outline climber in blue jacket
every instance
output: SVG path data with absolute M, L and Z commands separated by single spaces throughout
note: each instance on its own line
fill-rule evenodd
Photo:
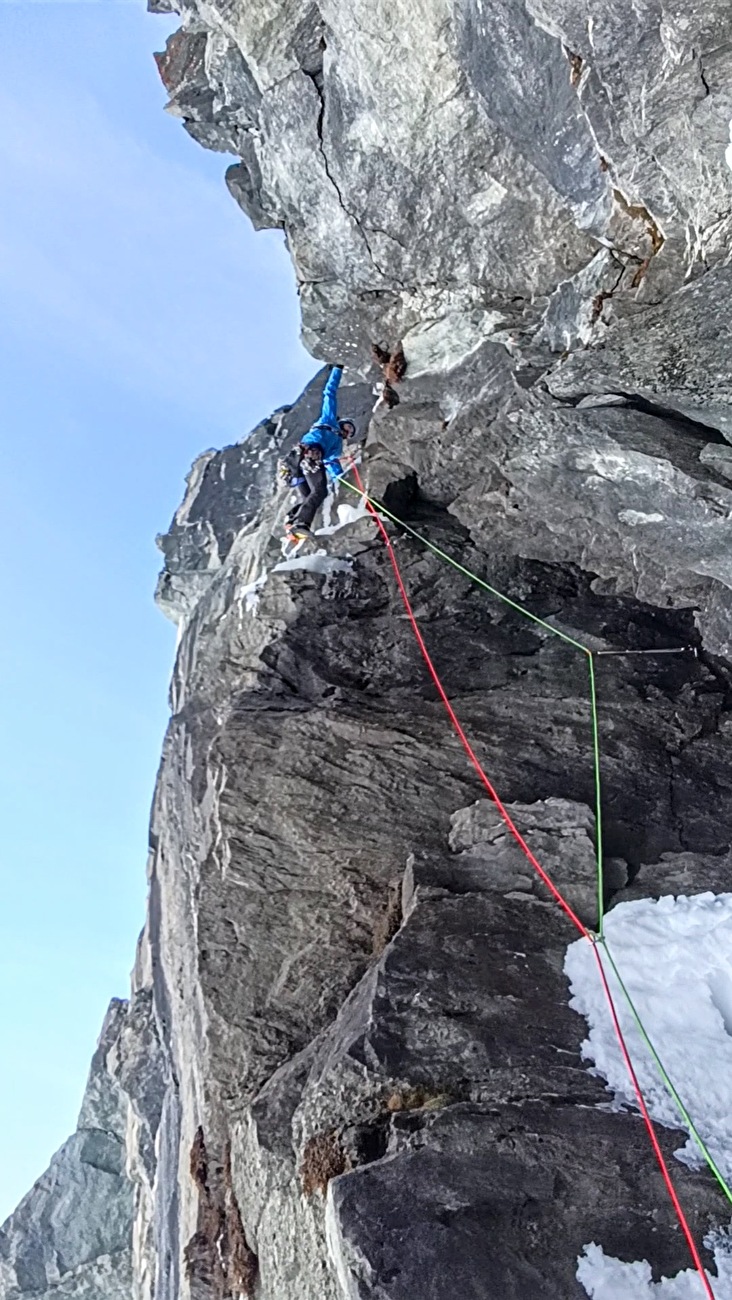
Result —
M 352 420 L 338 418 L 337 403 L 337 392 L 342 376 L 343 366 L 334 366 L 324 387 L 320 418 L 303 437 L 280 471 L 288 483 L 299 490 L 302 500 L 288 515 L 285 526 L 288 535 L 294 539 L 309 535 L 315 514 L 327 496 L 328 479 L 335 480 L 343 473 L 340 461 L 344 439 L 354 438 L 356 429 Z

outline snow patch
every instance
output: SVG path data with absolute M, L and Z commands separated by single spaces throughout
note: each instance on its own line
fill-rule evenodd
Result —
M 341 572 L 349 572 L 352 568 L 352 562 L 330 556 L 324 551 L 319 551 L 305 556 L 283 561 L 273 566 L 272 572 L 286 572 L 298 570 L 302 570 L 325 575 Z
M 641 512 L 630 509 L 623 509 L 618 514 L 619 521 L 626 523 L 633 527 L 639 525 L 654 523 L 660 523 L 664 521 L 664 515 L 658 512 L 648 513 Z
M 365 516 L 368 512 L 364 496 L 353 497 L 354 505 L 349 502 L 338 504 L 335 523 L 331 511 L 329 515 L 328 523 L 316 530 L 316 536 L 327 536 L 331 535 L 348 524 L 352 523 Z
M 698 1274 L 694 1268 L 683 1271 L 671 1279 L 663 1278 L 657 1283 L 653 1283 L 651 1267 L 647 1262 L 626 1263 L 604 1254 L 601 1247 L 593 1243 L 584 1248 L 584 1254 L 579 1261 L 577 1276 L 591 1300 L 701 1300 L 702 1288 Z M 732 1300 L 732 1257 L 723 1243 L 715 1251 L 714 1255 L 718 1278 L 710 1277 L 716 1300 Z
M 606 941 L 653 1044 L 707 1146 L 727 1178 L 732 1178 L 732 1015 L 732 895 L 706 893 L 694 896 L 620 903 L 606 917 Z M 636 1105 L 633 1090 L 615 1037 L 591 946 L 581 939 L 568 948 L 565 965 L 572 992 L 571 1006 L 589 1020 L 590 1033 L 581 1050 L 614 1092 L 617 1105 Z M 682 1128 L 682 1121 L 641 1038 L 613 972 L 606 961 L 607 974 L 621 1023 L 652 1117 L 669 1128 Z M 675 1154 L 685 1162 L 698 1167 L 704 1162 L 692 1138 Z
M 245 612 L 250 613 L 254 613 L 258 607 L 261 591 L 267 581 L 268 573 L 265 568 L 260 575 L 254 582 L 250 583 L 243 587 L 240 594 L 243 604 Z
M 665 897 L 618 904 L 606 917 L 606 942 L 653 1044 L 706 1145 L 726 1178 L 732 1178 L 732 894 L 703 893 L 692 897 Z M 581 1052 L 614 1093 L 613 1110 L 637 1104 L 614 1032 L 591 945 L 584 939 L 570 945 L 564 962 L 571 989 L 571 1006 L 587 1019 L 590 1031 Z M 654 1284 L 646 1261 L 628 1264 L 604 1255 L 600 1245 L 587 1245 L 576 1275 L 592 1300 L 697 1300 L 702 1292 L 694 1269 Z M 611 967 L 604 961 L 618 1016 L 651 1116 L 664 1127 L 683 1130 L 683 1122 L 640 1035 Z M 716 1300 L 732 1300 L 732 1255 L 728 1239 L 717 1233 L 715 1258 L 720 1280 L 712 1282 Z M 705 1162 L 691 1136 L 675 1155 L 684 1163 L 700 1168 Z M 724 1218 L 724 1201 L 720 1198 L 720 1219 Z
M 710 975 L 709 984 L 712 1001 L 722 1017 L 726 1033 L 732 1037 L 732 982 L 728 971 L 719 971 Z
M 725 159 L 728 166 L 732 171 L 732 122 L 730 122 L 730 143 L 727 147 L 725 154 Z
M 329 533 L 334 531 L 333 518 L 333 510 L 335 503 L 335 495 L 333 491 L 329 491 L 322 508 L 322 519 L 323 527 L 315 531 L 318 533 L 322 532 Z

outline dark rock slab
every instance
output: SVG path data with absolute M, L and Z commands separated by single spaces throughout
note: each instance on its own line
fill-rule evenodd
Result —
M 363 1300 L 448 1300 L 457 1295 L 481 1300 L 555 1300 L 559 1296 L 580 1300 L 586 1293 L 575 1277 L 577 1260 L 585 1244 L 601 1239 L 607 1253 L 625 1260 L 647 1259 L 666 1274 L 689 1266 L 689 1255 L 657 1166 L 641 1131 L 642 1120 L 575 1105 L 549 1107 L 531 1103 L 515 1107 L 452 1106 L 438 1112 L 396 1118 L 388 1158 L 336 1179 L 331 1186 L 330 1238 L 345 1294 Z M 698 1240 L 719 1213 L 718 1197 L 703 1173 L 685 1179 L 685 1207 Z

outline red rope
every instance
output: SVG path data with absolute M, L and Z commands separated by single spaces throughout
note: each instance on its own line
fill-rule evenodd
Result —
M 708 1300 L 716 1300 L 705 1271 L 689 1225 L 675 1189 L 652 1122 L 630 1055 L 620 1024 L 612 994 L 602 962 L 598 946 L 593 937 L 539 863 L 516 826 L 482 767 L 448 698 L 423 638 L 404 584 L 392 543 L 381 518 L 367 497 L 356 464 L 352 468 L 360 491 L 364 494 L 367 509 L 375 521 L 384 541 L 403 603 L 424 660 L 434 684 L 467 755 L 508 829 L 529 861 L 580 934 L 591 942 L 611 1015 L 614 1029 L 638 1102 L 662 1176 Z
M 674 1187 L 650 1116 L 643 1095 L 619 1021 L 615 1005 L 601 958 L 598 944 L 593 941 L 593 948 L 603 986 L 611 1014 L 615 1031 L 627 1069 L 635 1091 L 644 1121 L 672 1203 L 688 1244 L 691 1255 L 709 1300 L 714 1300 L 714 1294 L 705 1271 L 690 1228 Z
M 557 902 L 583 936 L 590 939 L 589 932 L 542 867 L 516 826 L 509 813 L 483 769 L 450 702 L 432 661 L 413 612 L 402 578 L 390 539 L 380 518 L 369 503 L 368 507 L 376 521 L 386 543 L 398 586 L 413 630 L 431 677 L 450 718 L 454 728 L 470 760 L 508 829 Z

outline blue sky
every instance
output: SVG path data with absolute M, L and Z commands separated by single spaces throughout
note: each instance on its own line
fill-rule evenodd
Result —
M 135 941 L 143 919 L 148 812 L 165 722 L 175 632 L 151 603 L 159 559 L 153 536 L 166 527 L 181 497 L 184 475 L 200 450 L 234 441 L 277 406 L 294 399 L 316 367 L 299 345 L 294 277 L 279 233 L 255 234 L 224 189 L 225 157 L 204 153 L 163 110 L 165 99 L 151 55 L 174 25 L 166 18 L 148 16 L 139 0 L 0 1 L 0 524 L 4 543 L 0 574 L 3 634 L 0 638 L 0 1042 L 0 1221 L 9 1213 L 74 1126 L 88 1064 L 108 999 L 126 994 Z

